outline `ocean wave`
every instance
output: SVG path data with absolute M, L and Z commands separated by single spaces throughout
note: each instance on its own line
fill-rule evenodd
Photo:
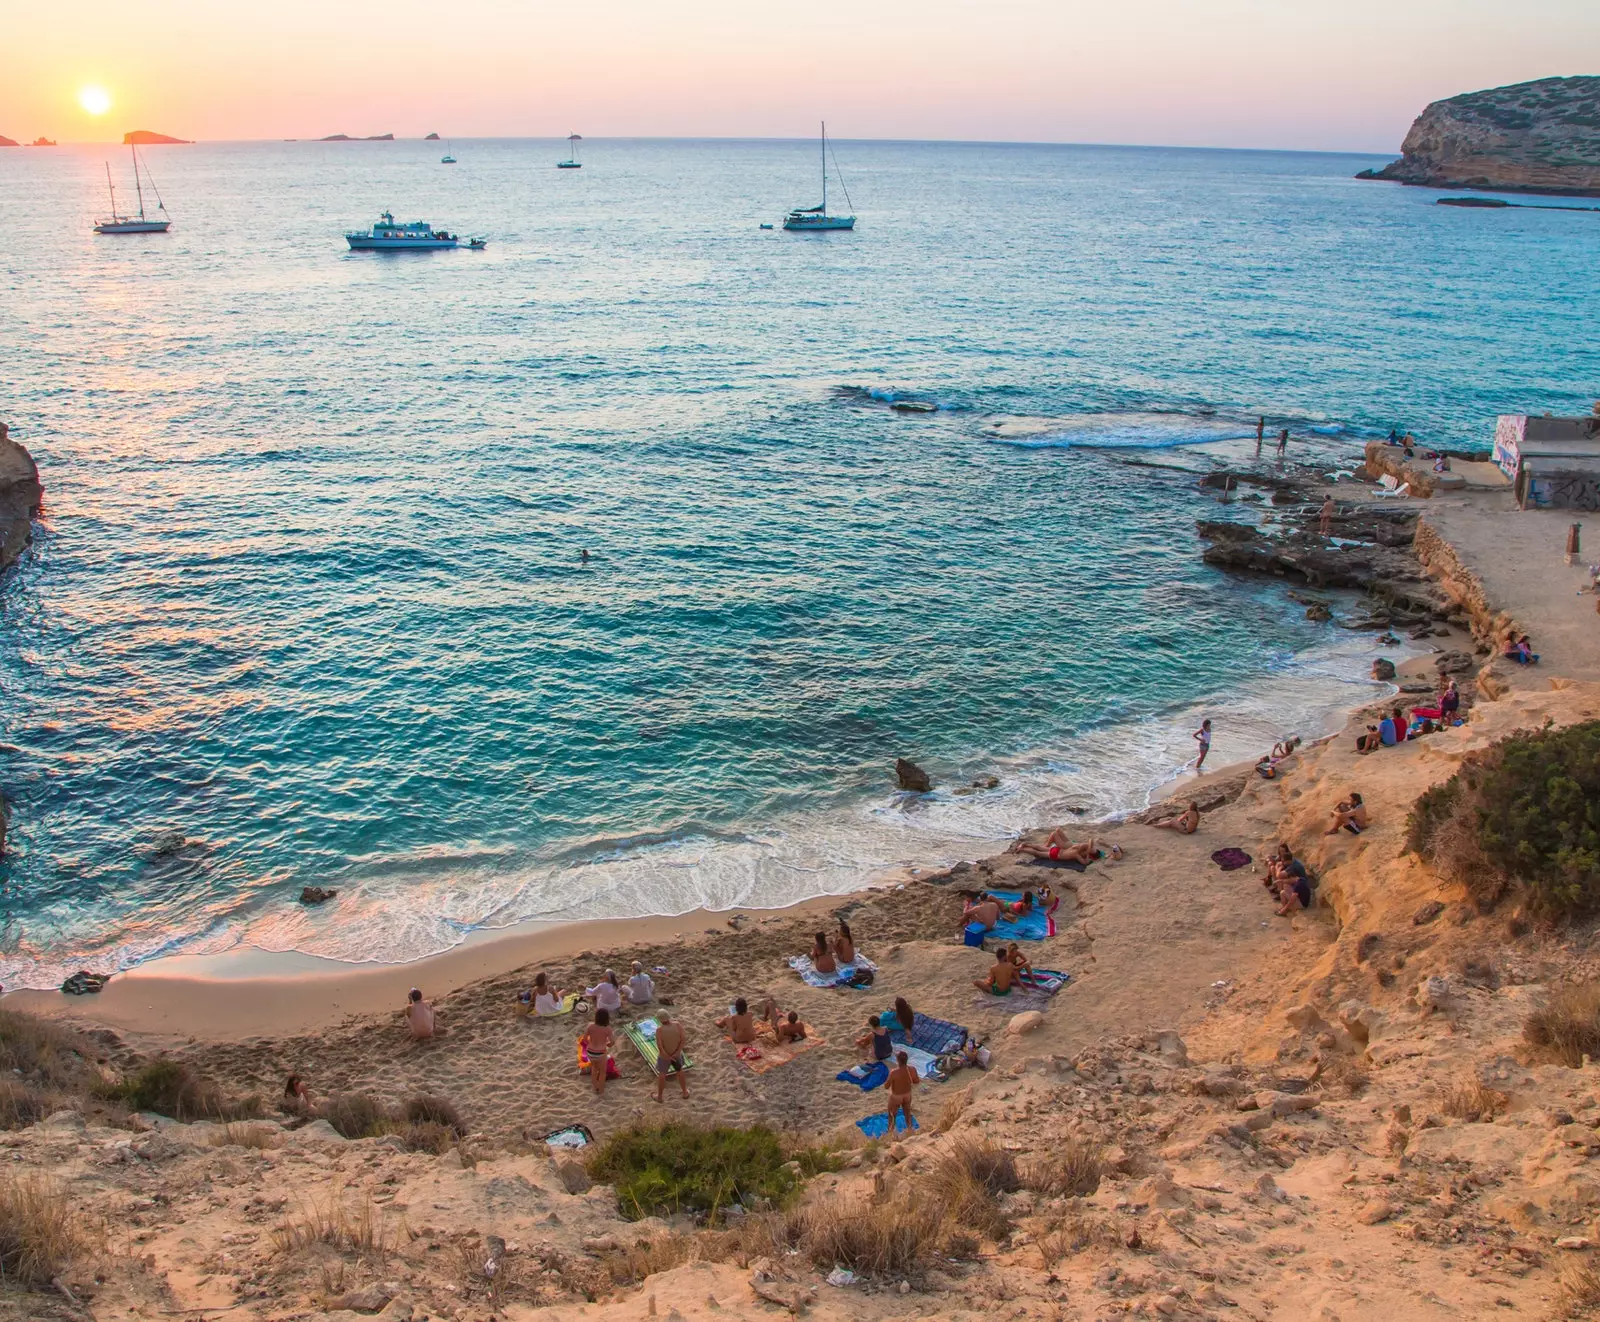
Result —
M 1255 438 L 1255 425 L 1241 419 L 1202 414 L 1147 412 L 1106 412 L 1044 417 L 1005 415 L 992 417 L 983 424 L 982 434 L 995 442 L 1025 448 L 1162 449 Z

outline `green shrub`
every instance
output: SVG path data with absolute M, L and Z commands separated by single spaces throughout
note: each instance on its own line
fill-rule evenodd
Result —
M 165 1058 L 153 1061 L 121 1084 L 99 1089 L 100 1096 L 123 1102 L 134 1111 L 148 1111 L 184 1122 L 201 1120 L 220 1121 L 250 1118 L 261 1114 L 257 1099 L 234 1100 L 186 1064 Z
M 1523 889 L 1532 908 L 1553 915 L 1568 915 L 1600 906 L 1600 720 L 1571 726 L 1519 732 L 1465 761 L 1454 778 L 1425 792 L 1415 803 L 1407 823 L 1407 845 L 1448 879 L 1465 885 L 1481 902 L 1491 903 L 1511 887 Z
M 738 1201 L 748 1207 L 762 1199 L 778 1204 L 790 1198 L 799 1182 L 785 1165 L 789 1158 L 778 1135 L 766 1127 L 703 1129 L 684 1124 L 669 1124 L 661 1127 L 635 1126 L 617 1132 L 589 1159 L 589 1171 L 596 1179 L 613 1184 L 621 1214 L 630 1219 L 688 1211 L 719 1221 L 723 1209 Z

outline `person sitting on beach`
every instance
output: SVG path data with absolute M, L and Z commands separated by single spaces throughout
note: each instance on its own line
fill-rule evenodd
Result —
M 725 1030 L 735 1044 L 744 1045 L 754 1042 L 757 1036 L 757 1019 L 750 1012 L 747 1000 L 742 997 L 735 999 L 731 1013 L 716 1020 L 716 1026 Z
M 631 1004 L 642 1005 L 651 1003 L 654 999 L 654 982 L 644 970 L 640 961 L 633 961 L 631 967 L 631 976 L 628 983 L 628 999 Z
M 838 932 L 832 943 L 833 952 L 838 965 L 853 965 L 857 957 L 850 928 L 841 918 L 838 922 Z
M 435 1030 L 435 1013 L 430 1003 L 424 1000 L 420 989 L 411 988 L 405 1014 L 413 1040 L 425 1040 L 433 1037 Z
M 1005 952 L 997 952 L 996 960 L 985 979 L 974 981 L 974 985 L 978 990 L 997 996 L 1008 996 L 1017 975 L 1017 969 Z
M 1446 687 L 1432 707 L 1413 707 L 1411 717 L 1442 722 L 1447 720 L 1459 710 L 1460 698 L 1455 679 L 1451 678 L 1447 683 Z
M 1378 726 L 1378 736 L 1380 744 L 1385 747 L 1393 747 L 1398 741 L 1398 737 L 1393 716 L 1384 716 Z
M 1297 878 L 1305 880 L 1309 886 L 1309 876 L 1303 863 L 1296 859 L 1287 843 L 1280 843 L 1276 852 L 1269 862 L 1266 876 L 1263 881 L 1264 887 L 1276 893 L 1285 882 Z
M 1298 874 L 1291 874 L 1281 881 L 1275 891 L 1275 895 L 1279 903 L 1276 913 L 1280 916 L 1289 916 L 1298 908 L 1302 910 L 1309 909 L 1312 903 L 1312 890 L 1308 878 L 1302 871 Z
M 904 997 L 897 997 L 893 1004 L 893 1013 L 901 1029 L 908 1035 L 912 1033 L 915 1025 L 915 1015 L 912 1008 Z
M 1391 716 L 1395 731 L 1396 743 L 1404 742 L 1407 736 L 1408 724 L 1401 706 L 1397 705 L 1393 709 Z
M 1155 827 L 1163 829 L 1173 829 L 1187 835 L 1195 833 L 1200 822 L 1200 811 L 1197 802 L 1191 801 L 1183 812 L 1177 816 L 1153 823 Z
M 913 1088 L 918 1084 L 917 1072 L 910 1067 L 907 1053 L 903 1050 L 896 1053 L 896 1067 L 890 1070 L 888 1078 L 888 1110 L 889 1132 L 893 1133 L 896 1127 L 897 1112 L 902 1113 L 907 1131 L 912 1127 L 911 1097 Z
M 545 973 L 541 971 L 535 977 L 533 991 L 533 1013 L 539 1016 L 553 1016 L 561 1014 L 566 992 L 552 989 Z
M 1537 664 L 1540 658 L 1532 651 L 1530 635 L 1524 634 L 1509 643 L 1504 655 L 1522 665 L 1530 665 Z
M 594 1092 L 597 1096 L 603 1094 L 615 1036 L 610 1026 L 610 1012 L 604 1008 L 598 1008 L 595 1012 L 593 1021 L 584 1032 L 582 1042 L 589 1059 L 590 1069 Z
M 773 1026 L 779 1044 L 803 1040 L 806 1036 L 806 1028 L 795 1011 L 790 1011 L 785 1018 Z
M 593 1001 L 597 1008 L 606 1010 L 610 1015 L 619 1012 L 622 1007 L 622 999 L 617 977 L 613 970 L 607 969 L 595 987 L 585 988 L 585 995 Z
M 686 1033 L 683 1026 L 674 1022 L 669 1012 L 663 1011 L 658 1016 L 655 1037 L 657 1056 L 655 1067 L 656 1079 L 654 1098 L 658 1103 L 664 1102 L 664 1089 L 669 1072 L 676 1075 L 683 1098 L 689 1097 L 685 1075 L 687 1063 L 684 1051 L 686 1040 Z
M 814 936 L 813 946 L 809 954 L 813 966 L 818 973 L 832 973 L 837 971 L 837 962 L 825 934 L 819 931 Z
M 1010 942 L 1004 952 L 1006 958 L 1017 972 L 1017 978 L 1019 982 L 1027 982 L 1032 979 L 1033 967 L 1030 960 L 1025 956 L 1016 942 Z
M 1382 746 L 1380 731 L 1378 726 L 1369 723 L 1366 727 L 1366 732 L 1357 738 L 1356 751 L 1361 754 L 1371 753 Z
M 986 931 L 992 930 L 1000 920 L 1001 914 L 1000 903 L 985 893 L 980 892 L 977 897 L 964 906 L 963 917 L 964 925 L 978 924 Z
M 1334 835 L 1342 828 L 1354 834 L 1360 834 L 1368 825 L 1368 814 L 1360 794 L 1352 792 L 1346 800 L 1339 802 L 1334 811 L 1333 824 L 1325 834 Z
M 864 1051 L 866 1060 L 877 1062 L 888 1060 L 892 1053 L 893 1048 L 887 1016 L 871 1015 L 868 1019 L 868 1032 L 856 1039 L 856 1046 Z
M 282 1104 L 282 1109 L 286 1112 L 297 1114 L 307 1114 L 314 1109 L 314 1100 L 308 1087 L 299 1074 L 290 1074 L 286 1080 Z

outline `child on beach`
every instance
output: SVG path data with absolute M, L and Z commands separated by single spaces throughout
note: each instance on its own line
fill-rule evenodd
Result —
M 1212 740 L 1212 723 L 1209 717 L 1202 721 L 1200 729 L 1193 733 L 1192 737 L 1197 741 L 1199 748 L 1198 755 L 1194 767 L 1196 774 L 1200 773 L 1209 751 Z
M 430 1003 L 426 1002 L 420 989 L 411 988 L 405 1014 L 412 1039 L 419 1041 L 432 1038 L 435 1030 L 435 1016 L 433 1008 Z

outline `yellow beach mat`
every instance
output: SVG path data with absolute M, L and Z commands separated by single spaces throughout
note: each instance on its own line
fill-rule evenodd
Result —
M 540 1014 L 535 1011 L 532 1000 L 523 1001 L 519 998 L 517 1005 L 517 1014 L 525 1016 L 530 1016 L 536 1018 L 548 1018 L 564 1016 L 572 1013 L 580 1003 L 581 997 L 579 993 L 574 992 L 566 995 L 563 999 L 558 1010 L 545 1014 Z
M 826 1045 L 826 1040 L 819 1036 L 809 1023 L 804 1023 L 806 1036 L 800 1040 L 780 1043 L 770 1027 L 763 1025 L 753 1046 L 757 1053 L 752 1053 L 749 1046 L 739 1048 L 738 1058 L 754 1072 L 759 1074 L 789 1063 L 798 1056 L 816 1047 Z
M 656 1070 L 659 1054 L 655 1039 L 658 1022 L 654 1017 L 647 1017 L 636 1022 L 622 1026 L 620 1032 L 636 1049 L 652 1072 Z M 692 1067 L 694 1061 L 685 1054 L 685 1068 Z

